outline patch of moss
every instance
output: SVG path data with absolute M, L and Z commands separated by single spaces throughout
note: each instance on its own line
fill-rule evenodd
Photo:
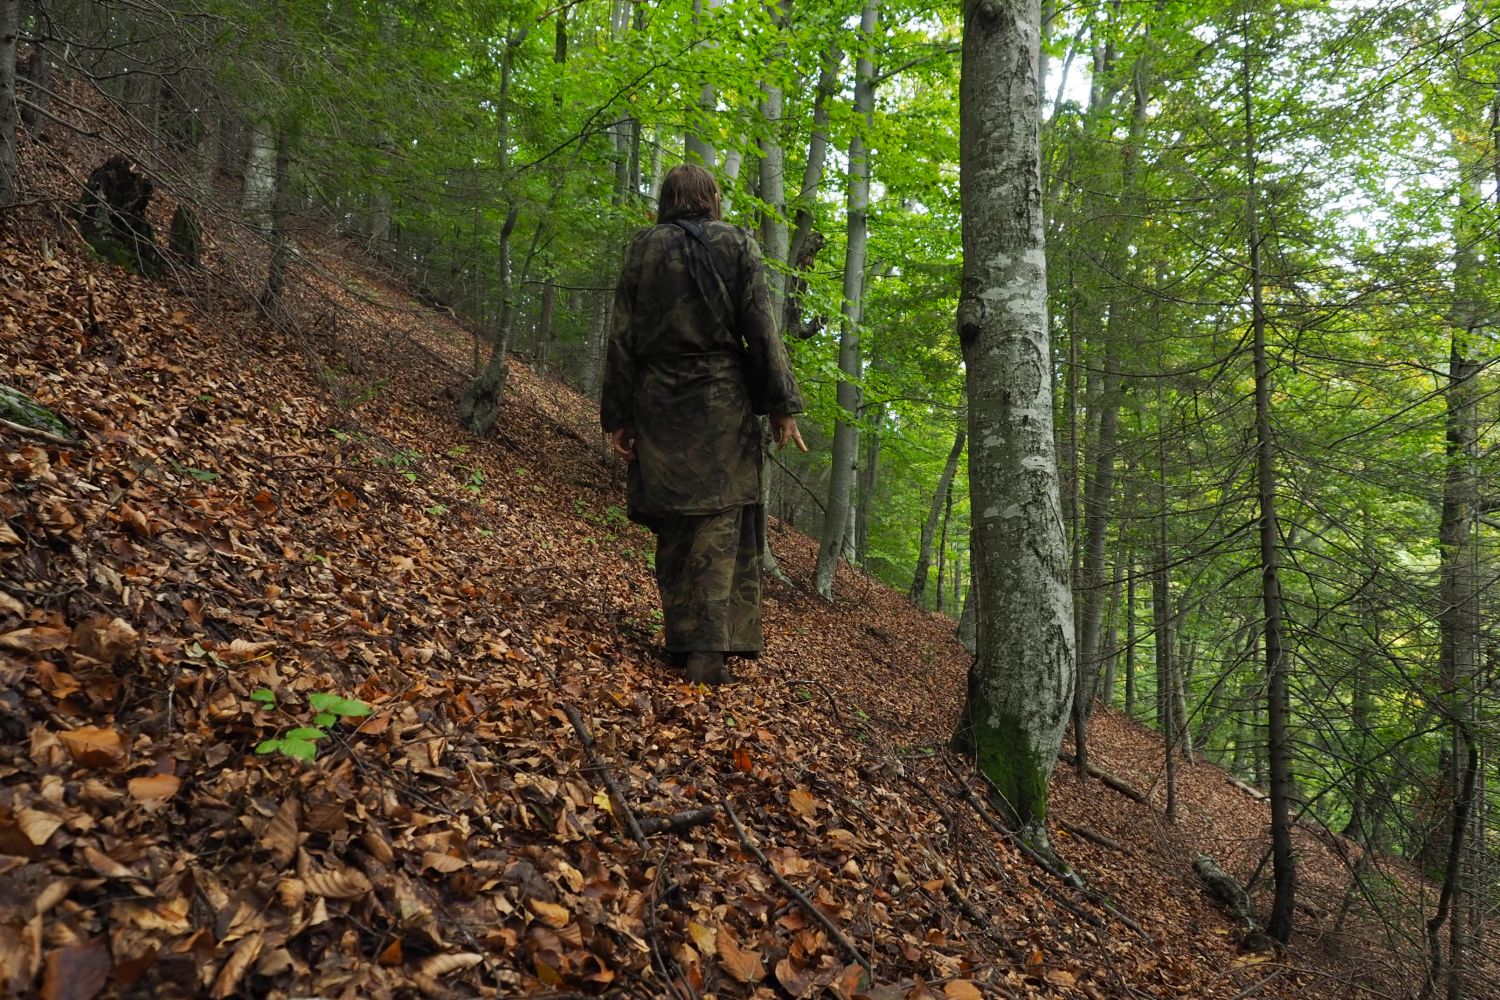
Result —
M 62 436 L 72 436 L 72 430 L 69 425 L 50 410 L 27 395 L 7 385 L 0 384 L 0 416 L 9 421 L 42 431 Z

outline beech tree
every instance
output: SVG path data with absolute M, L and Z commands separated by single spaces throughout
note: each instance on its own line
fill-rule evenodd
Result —
M 1047 789 L 1068 717 L 1075 681 L 1073 613 L 1067 545 L 1062 523 L 1053 432 L 1051 370 L 1042 207 L 1037 89 L 1041 10 L 1037 0 L 968 0 L 965 5 L 960 103 L 964 266 L 957 327 L 967 369 L 974 582 L 980 593 L 976 654 L 955 744 L 975 757 L 1007 818 L 1030 837 L 1045 844 Z

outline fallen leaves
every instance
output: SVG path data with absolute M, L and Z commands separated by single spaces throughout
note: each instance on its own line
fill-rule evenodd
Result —
M 49 951 L 47 955 L 41 994 L 44 1000 L 89 1000 L 100 992 L 107 982 L 113 964 L 109 949 L 103 941 L 91 938 Z
M 716 934 L 715 943 L 718 960 L 725 970 L 737 981 L 743 983 L 759 982 L 765 975 L 762 953 L 742 947 L 732 931 L 722 925 Z
M 58 737 L 77 763 L 86 767 L 101 768 L 116 766 L 123 762 L 126 752 L 119 732 L 112 728 L 87 725 L 73 730 L 60 733 Z
M 128 783 L 128 790 L 131 797 L 138 801 L 149 803 L 158 803 L 174 797 L 181 787 L 181 779 L 169 773 L 159 773 L 154 775 L 132 778 Z

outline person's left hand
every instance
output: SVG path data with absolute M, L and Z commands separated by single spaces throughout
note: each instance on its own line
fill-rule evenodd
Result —
M 609 432 L 609 439 L 612 450 L 627 461 L 634 461 L 636 457 L 635 442 L 636 435 L 633 427 L 627 426 Z

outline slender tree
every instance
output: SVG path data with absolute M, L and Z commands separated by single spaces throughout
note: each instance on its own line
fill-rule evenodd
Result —
M 870 197 L 870 163 L 865 131 L 873 125 L 876 78 L 872 52 L 880 9 L 880 0 L 866 0 L 862 15 L 854 94 L 855 127 L 849 145 L 849 177 L 847 201 L 847 238 L 839 344 L 840 378 L 836 393 L 838 407 L 831 458 L 828 499 L 815 569 L 815 588 L 820 597 L 831 599 L 836 567 L 850 529 L 851 501 L 859 439 L 856 421 L 859 410 L 861 365 L 860 330 L 863 314 L 868 236 L 868 212 Z

